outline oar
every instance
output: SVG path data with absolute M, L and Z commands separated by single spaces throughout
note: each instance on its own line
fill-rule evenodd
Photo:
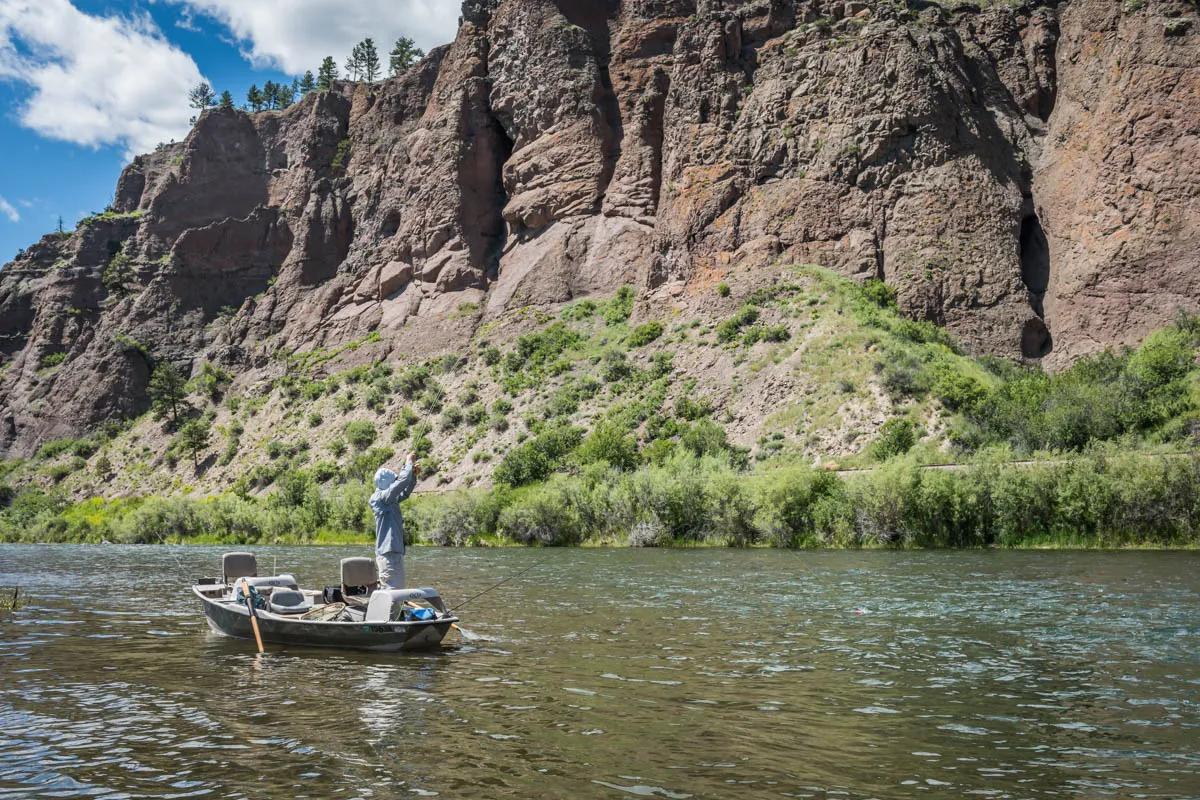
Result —
M 256 613 L 250 593 L 249 585 L 244 576 L 241 580 L 241 585 L 246 605 L 249 613 L 251 625 L 257 645 L 260 654 L 265 652 L 257 621 Z

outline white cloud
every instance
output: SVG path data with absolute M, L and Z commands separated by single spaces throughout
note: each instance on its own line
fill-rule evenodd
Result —
M 9 203 L 4 197 L 0 196 L 0 213 L 7 217 L 11 222 L 16 223 L 20 221 L 20 215 L 16 208 Z
M 258 67 L 274 67 L 290 74 L 302 74 L 307 68 L 315 71 L 323 56 L 332 55 L 340 67 L 355 43 L 366 37 L 373 37 L 386 69 L 386 56 L 398 36 L 408 36 L 427 51 L 454 38 L 461 9 L 461 0 L 260 0 L 169 0 L 215 19 L 228 28 L 241 44 L 244 56 Z
M 151 150 L 158 143 L 186 136 L 191 115 L 186 94 L 202 77 L 192 58 L 166 40 L 148 15 L 98 17 L 83 13 L 67 0 L 0 0 L 0 78 L 24 83 L 33 91 L 17 111 L 18 122 L 44 136 L 88 146 L 115 144 L 124 146 L 130 155 Z

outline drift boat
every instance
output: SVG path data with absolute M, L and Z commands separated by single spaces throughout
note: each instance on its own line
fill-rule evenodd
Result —
M 288 645 L 327 647 L 395 652 L 437 647 L 458 618 L 449 611 L 435 589 L 381 589 L 374 560 L 367 558 L 349 558 L 341 560 L 341 586 L 316 590 L 301 589 L 292 575 L 258 576 L 256 558 L 252 553 L 236 552 L 223 555 L 221 577 L 197 579 L 191 590 L 201 600 L 207 623 L 216 632 L 233 637 L 250 639 L 254 636 L 250 613 L 255 617 L 262 641 Z

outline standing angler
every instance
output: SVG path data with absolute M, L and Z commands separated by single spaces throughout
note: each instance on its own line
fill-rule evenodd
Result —
M 375 472 L 374 483 L 376 489 L 368 503 L 374 515 L 376 532 L 376 559 L 381 585 L 394 589 L 401 589 L 405 587 L 404 554 L 405 546 L 403 521 L 398 504 L 409 497 L 415 487 L 417 467 L 414 454 L 410 452 L 399 475 L 388 467 L 382 467 Z

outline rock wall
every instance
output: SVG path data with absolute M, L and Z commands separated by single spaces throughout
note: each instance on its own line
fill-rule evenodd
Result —
M 1135 341 L 1182 309 L 1200 308 L 1200 30 L 1195 3 L 1178 0 L 1082 0 L 985 8 L 845 0 L 466 0 L 457 38 L 400 77 L 372 85 L 340 83 L 281 112 L 208 111 L 184 141 L 136 158 L 120 177 L 111 209 L 65 236 L 47 236 L 0 271 L 0 453 L 26 454 L 41 441 L 144 410 L 149 371 L 162 358 L 193 368 L 205 359 L 225 363 L 249 381 L 277 366 L 279 353 L 338 344 L 377 330 L 397 359 L 415 360 L 464 346 L 480 326 L 520 308 L 635 285 L 645 316 L 723 281 L 736 285 L 767 281 L 777 262 L 812 262 L 895 285 L 905 312 L 946 326 L 974 350 L 1062 365 L 1084 353 Z

